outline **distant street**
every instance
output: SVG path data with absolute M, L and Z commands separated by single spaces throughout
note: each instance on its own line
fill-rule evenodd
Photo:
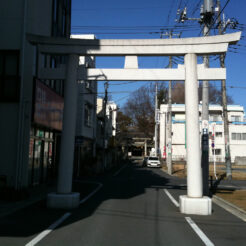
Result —
M 242 221 L 213 203 L 213 216 L 194 216 L 181 214 L 175 204 L 181 194 L 186 194 L 186 188 L 185 181 L 174 177 L 171 178 L 160 169 L 143 168 L 138 163 L 133 164 L 129 164 L 111 174 L 96 180 L 104 186 L 99 190 L 78 208 L 72 211 L 56 210 L 50 210 L 46 209 L 44 202 L 40 202 L 30 207 L 0 219 L 0 245 L 6 246 L 11 245 L 27 245 L 61 246 L 65 245 L 72 246 L 78 245 L 95 246 L 103 245 L 108 246 L 140 246 L 183 245 L 195 246 L 200 245 L 245 245 L 246 239 L 246 224 Z M 52 231 L 47 231 L 44 237 L 35 244 L 27 244 L 43 232 L 52 224 L 61 218 L 66 212 L 68 217 L 60 226 Z

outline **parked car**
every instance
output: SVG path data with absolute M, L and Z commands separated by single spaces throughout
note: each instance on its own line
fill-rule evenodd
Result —
M 161 164 L 158 157 L 150 157 L 152 156 L 148 157 L 147 162 L 147 167 L 161 167 Z

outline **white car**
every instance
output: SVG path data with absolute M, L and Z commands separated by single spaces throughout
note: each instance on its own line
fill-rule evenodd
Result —
M 161 164 L 158 157 L 150 157 L 152 156 L 148 157 L 147 162 L 147 167 L 161 167 Z

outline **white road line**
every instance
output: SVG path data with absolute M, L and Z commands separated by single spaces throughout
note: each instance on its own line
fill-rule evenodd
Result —
M 116 176 L 125 168 L 126 168 L 127 165 L 125 165 L 119 169 L 113 176 L 115 177 Z
M 179 204 L 169 192 L 167 189 L 163 189 L 166 194 L 174 204 L 176 207 L 179 207 Z
M 81 204 L 83 203 L 87 200 L 97 192 L 98 192 L 98 189 L 99 191 L 102 187 L 103 186 L 102 183 L 91 182 L 89 183 L 93 183 L 98 184 L 98 187 L 91 193 L 86 197 L 80 201 L 80 205 Z
M 35 245 L 51 232 L 57 227 L 72 214 L 70 213 L 65 213 L 63 216 L 51 225 L 46 230 L 42 232 L 27 244 L 24 246 L 33 246 Z
M 186 220 L 192 228 L 204 243 L 207 246 L 214 246 L 214 245 L 209 239 L 200 229 L 190 217 L 185 217 Z
M 42 232 L 36 237 L 27 244 L 24 246 L 33 246 L 35 245 L 51 232 L 57 227 L 71 215 L 71 213 L 65 213 L 63 216 L 51 225 L 46 230 Z M 79 202 L 79 204 L 81 204 L 83 203 L 96 193 L 99 189 L 101 189 L 103 185 L 101 183 L 93 182 L 83 182 L 82 180 L 82 183 L 93 183 L 98 184 L 98 187 L 91 193 L 86 197 Z M 81 182 L 79 181 L 78 181 L 76 182 Z

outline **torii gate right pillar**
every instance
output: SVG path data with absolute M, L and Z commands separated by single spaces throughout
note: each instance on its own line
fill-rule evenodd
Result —
M 185 99 L 186 121 L 187 145 L 187 195 L 180 196 L 180 211 L 185 214 L 210 215 L 212 211 L 212 202 L 210 197 L 203 196 L 202 178 L 201 159 L 200 142 L 199 129 L 199 120 L 198 97 L 198 92 L 197 83 L 198 79 L 197 72 L 197 54 L 185 54 Z

